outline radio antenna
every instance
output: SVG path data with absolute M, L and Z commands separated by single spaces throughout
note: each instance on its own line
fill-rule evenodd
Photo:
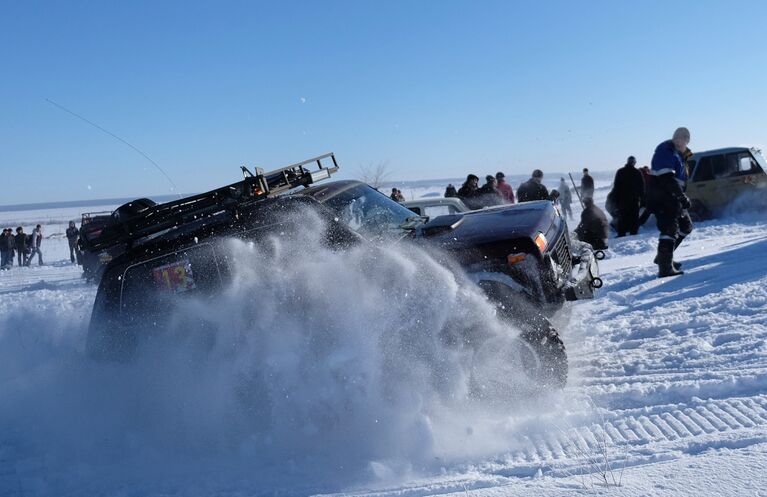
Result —
M 153 165 L 168 181 L 171 185 L 174 191 L 181 197 L 181 195 L 172 179 L 170 177 L 160 166 L 145 153 L 137 147 L 118 136 L 110 131 L 65 107 L 50 99 L 46 98 L 46 101 L 63 111 L 79 119 L 92 126 L 122 143 L 132 149 Z

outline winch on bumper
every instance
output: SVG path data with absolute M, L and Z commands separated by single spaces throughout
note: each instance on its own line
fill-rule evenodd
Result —
M 566 300 L 570 301 L 586 299 L 590 299 L 594 297 L 594 290 L 600 288 L 603 283 L 599 276 L 598 265 L 596 258 L 590 246 L 576 240 L 571 240 L 571 247 L 573 266 L 571 277 L 566 283 L 564 289 L 564 295 Z

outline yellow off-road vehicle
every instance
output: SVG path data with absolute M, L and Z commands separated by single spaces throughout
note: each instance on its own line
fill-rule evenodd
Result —
M 690 212 L 694 218 L 704 219 L 718 216 L 727 211 L 740 211 L 767 206 L 767 163 L 757 148 L 733 147 L 695 153 L 688 161 L 688 170 L 692 172 L 687 184 L 687 193 L 692 205 Z

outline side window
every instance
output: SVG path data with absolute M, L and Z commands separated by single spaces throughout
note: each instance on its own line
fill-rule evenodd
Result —
M 727 161 L 724 155 L 716 155 L 710 157 L 711 163 L 711 167 L 714 178 L 719 179 L 728 176 L 730 171 L 728 167 Z
M 432 219 L 439 216 L 447 215 L 451 213 L 449 206 L 443 205 L 436 206 L 430 206 L 425 209 L 425 215 Z
M 692 177 L 693 182 L 706 181 L 713 180 L 714 178 L 712 166 L 712 156 L 705 156 L 698 161 L 697 169 L 694 169 L 693 178 Z

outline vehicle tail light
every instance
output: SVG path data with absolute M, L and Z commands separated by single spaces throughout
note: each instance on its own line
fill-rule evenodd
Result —
M 507 257 L 507 262 L 509 266 L 512 266 L 521 262 L 525 260 L 526 258 L 526 254 L 522 253 L 517 253 L 519 254 L 509 254 Z
M 536 245 L 539 249 L 541 253 L 545 252 L 547 245 L 547 241 L 543 233 L 539 233 L 535 238 L 534 240 Z

